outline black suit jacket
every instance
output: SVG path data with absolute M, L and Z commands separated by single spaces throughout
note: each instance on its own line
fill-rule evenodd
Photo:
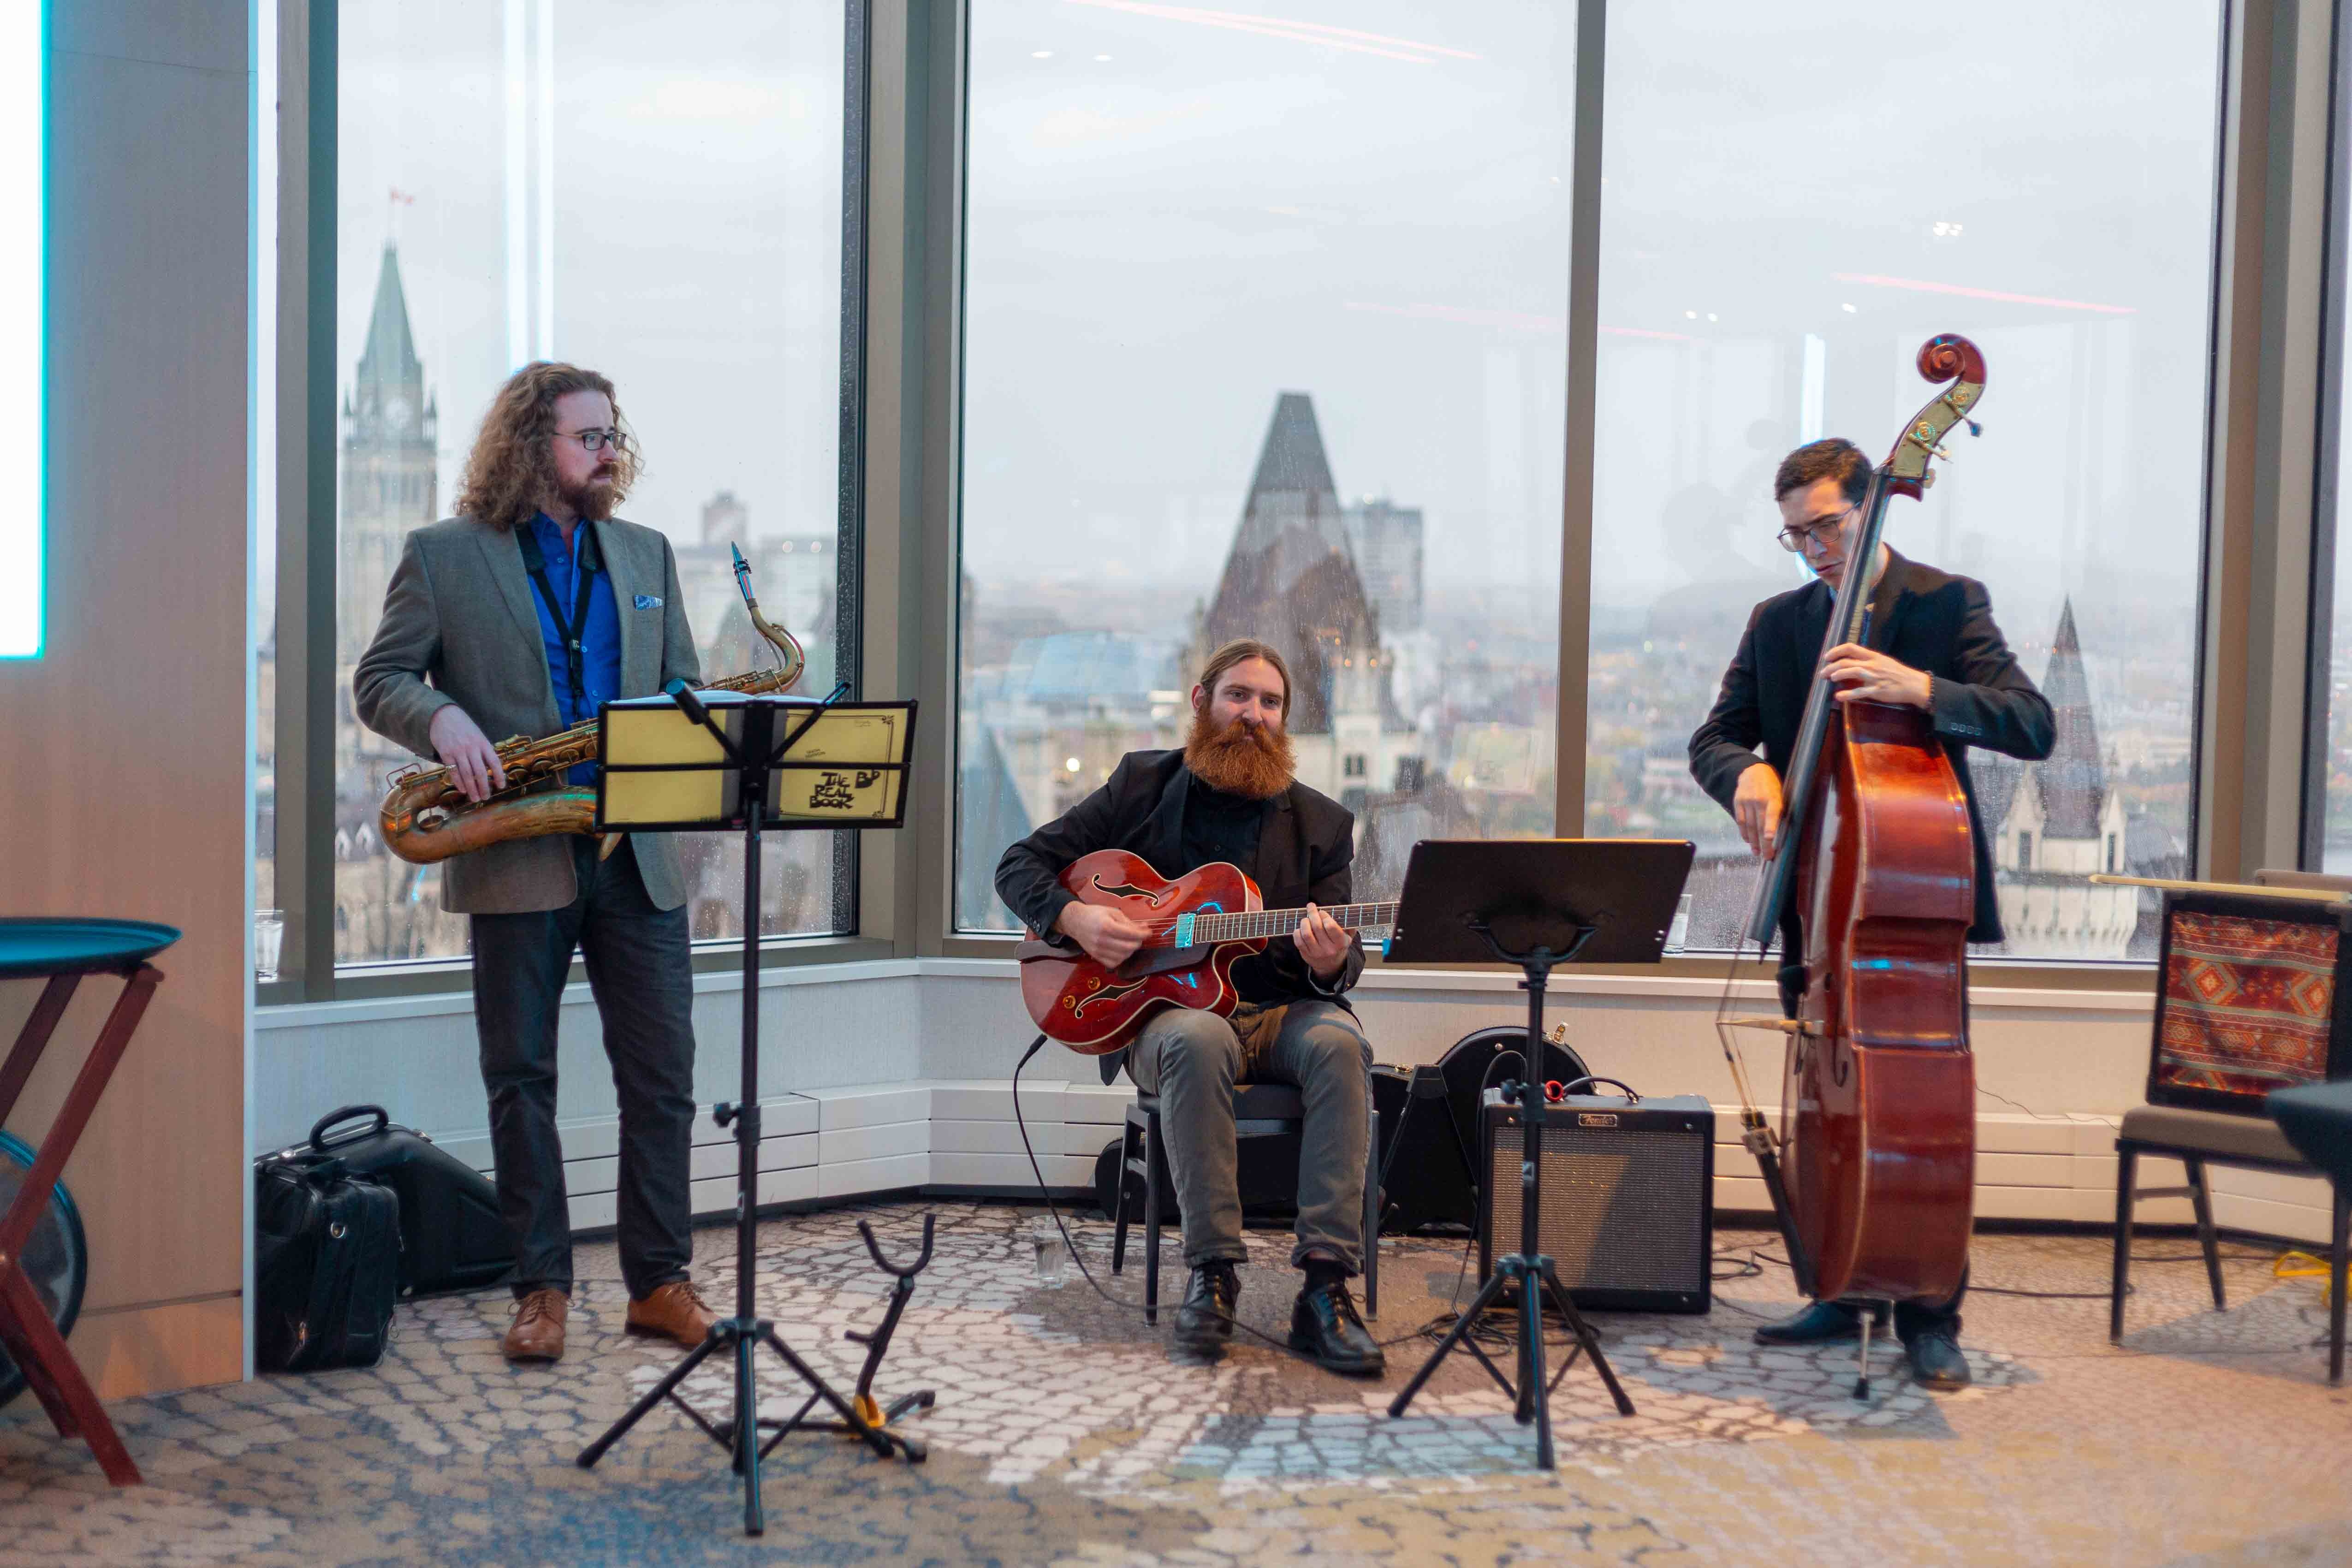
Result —
M 2048 757 L 2055 739 L 2052 707 L 2017 662 L 1993 619 L 1983 584 L 1913 562 L 1891 552 L 1888 566 L 1874 591 L 1867 646 L 1934 677 L 1929 716 L 1967 796 L 1974 841 L 1975 912 L 1969 941 L 1987 943 L 2002 940 L 1988 833 L 1978 808 L 1966 754 L 1970 746 L 1981 746 L 2031 762 Z M 1833 593 L 1819 580 L 1757 605 L 1726 676 L 1714 709 L 1688 742 L 1692 775 L 1728 812 L 1739 775 L 1757 760 L 1755 750 L 1785 779 L 1833 607 Z
M 1181 750 L 1135 752 L 1124 756 L 1108 782 L 1062 816 L 1009 847 L 999 861 L 994 886 L 1008 908 L 1034 932 L 1061 943 L 1067 939 L 1051 934 L 1063 909 L 1076 900 L 1058 885 L 1060 873 L 1085 854 L 1107 848 L 1125 848 L 1171 879 L 1195 868 L 1181 863 L 1183 815 L 1192 779 Z M 1256 882 L 1267 909 L 1342 905 L 1352 901 L 1353 814 L 1324 795 L 1295 781 L 1274 803 L 1260 837 L 1255 865 L 1243 868 Z M 1359 981 L 1365 961 L 1360 940 L 1352 938 L 1340 974 L 1328 988 L 1318 984 L 1290 936 L 1271 939 L 1263 953 L 1244 958 L 1234 966 L 1234 980 L 1244 994 L 1275 992 L 1302 999 L 1324 996 L 1346 1005 L 1343 993 Z M 1123 1051 L 1104 1058 L 1104 1080 L 1109 1081 L 1125 1057 Z

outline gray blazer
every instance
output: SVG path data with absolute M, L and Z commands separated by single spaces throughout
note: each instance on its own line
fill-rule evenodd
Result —
M 432 719 L 442 707 L 458 704 L 496 744 L 514 735 L 544 736 L 562 728 L 532 588 L 514 532 L 457 517 L 411 531 L 389 584 L 381 625 L 353 675 L 354 707 L 362 724 L 429 760 L 438 761 L 428 734 Z M 593 525 L 620 619 L 621 696 L 656 695 L 671 679 L 701 679 L 670 542 L 656 530 L 615 519 Z M 445 861 L 441 904 L 452 913 L 517 913 L 562 909 L 578 895 L 569 838 L 552 837 L 499 844 Z M 635 854 L 648 897 L 661 910 L 685 902 L 685 884 L 672 835 L 636 835 Z

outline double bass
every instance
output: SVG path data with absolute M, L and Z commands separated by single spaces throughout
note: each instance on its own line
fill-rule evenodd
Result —
M 1974 866 L 1968 800 L 1925 711 L 1838 699 L 1830 679 L 1815 679 L 1783 785 L 1783 830 L 1759 883 L 1743 936 L 1762 952 L 1791 907 L 1799 916 L 1803 948 L 1782 961 L 1802 965 L 1802 989 L 1790 1019 L 1734 1018 L 1722 1007 L 1717 1023 L 1742 1102 L 1743 1141 L 1760 1166 L 1801 1292 L 1815 1299 L 1945 1300 L 1964 1278 L 1972 1218 L 1975 1094 L 1967 1028 L 1965 947 L 1974 910 Z M 1916 356 L 1921 376 L 1944 387 L 1906 426 L 1866 492 L 1858 532 L 1822 648 L 1864 641 L 1888 501 L 1923 496 L 1946 434 L 1968 418 L 1986 383 L 1983 355 L 1967 338 L 1947 333 L 1928 341 Z M 1761 1026 L 1787 1037 L 1780 1127 L 1770 1127 L 1751 1096 L 1732 1030 Z

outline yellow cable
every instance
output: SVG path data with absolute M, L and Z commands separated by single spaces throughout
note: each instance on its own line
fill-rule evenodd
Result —
M 2298 1249 L 2291 1249 L 2281 1254 L 2273 1262 L 2273 1279 L 2318 1278 L 2324 1281 L 2330 1279 L 2332 1272 L 2329 1262 L 2308 1252 Z M 2323 1283 L 2321 1289 L 2323 1305 L 2328 1300 L 2329 1287 Z

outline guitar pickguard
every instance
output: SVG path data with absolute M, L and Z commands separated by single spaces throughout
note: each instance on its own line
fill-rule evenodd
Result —
M 1139 899 L 1152 908 L 1158 908 L 1172 889 L 1164 888 L 1156 891 L 1150 891 L 1124 882 L 1114 886 L 1107 886 L 1098 876 L 1090 879 L 1091 886 L 1097 889 L 1115 897 Z

